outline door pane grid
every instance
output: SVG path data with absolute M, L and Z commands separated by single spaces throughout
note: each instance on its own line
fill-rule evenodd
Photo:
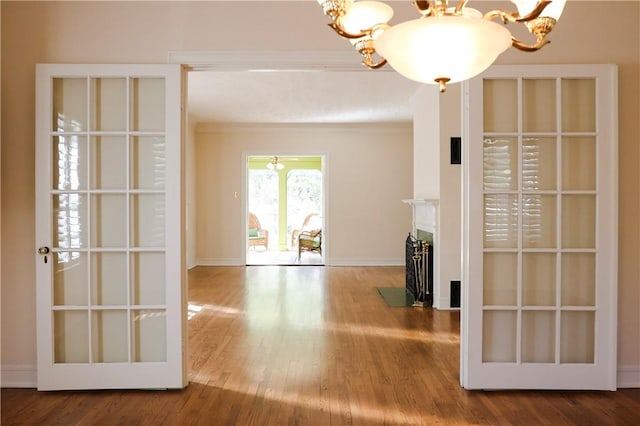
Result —
M 594 321 L 585 314 L 596 307 L 569 307 L 563 301 L 563 284 L 563 261 L 565 253 L 595 252 L 596 243 L 582 236 L 574 242 L 575 236 L 585 232 L 592 235 L 590 220 L 583 217 L 584 210 L 595 212 L 596 190 L 566 190 L 563 185 L 563 167 L 567 152 L 563 145 L 563 121 L 568 119 L 563 114 L 562 79 L 542 80 L 541 86 L 546 94 L 542 99 L 553 99 L 553 119 L 544 104 L 524 104 L 525 83 L 529 94 L 534 93 L 539 84 L 531 80 L 518 79 L 516 87 L 517 97 L 517 174 L 517 191 L 511 190 L 512 186 L 495 185 L 496 181 L 491 175 L 511 174 L 514 169 L 504 170 L 505 162 L 487 150 L 487 140 L 500 140 L 514 134 L 485 133 L 485 199 L 485 236 L 484 251 L 486 255 L 503 252 L 516 254 L 516 293 L 515 306 L 497 305 L 491 300 L 498 300 L 485 290 L 484 317 L 488 322 L 483 333 L 490 346 L 491 334 L 499 331 L 495 326 L 495 314 L 503 310 L 513 310 L 514 316 L 502 316 L 515 322 L 515 360 L 506 354 L 495 353 L 496 348 L 483 350 L 483 362 L 513 362 L 517 363 L 536 362 L 554 363 L 589 360 L 590 356 L 582 357 L 562 353 L 571 347 L 563 334 L 578 327 L 583 317 L 588 325 Z M 494 210 L 504 209 L 508 204 L 495 204 L 496 196 L 503 197 L 514 194 L 517 207 L 517 234 L 515 247 L 488 245 L 486 220 L 497 220 L 487 215 Z M 582 346 L 589 345 L 593 340 L 593 327 L 580 329 Z M 544 129 L 535 129 L 537 113 L 543 115 Z M 581 212 L 579 222 L 576 214 L 564 219 L 566 206 L 572 207 L 571 212 Z M 564 198 L 571 195 L 593 195 L 593 198 Z M 566 316 L 568 311 L 585 312 L 579 316 Z M 492 87 L 494 99 L 496 88 L 509 86 L 497 84 Z M 573 239 L 570 247 L 565 243 L 568 235 Z M 523 117 L 524 112 L 531 112 L 535 117 Z M 527 118 L 527 130 L 522 127 Z M 587 297 L 592 290 L 586 287 Z M 509 346 L 508 341 L 502 341 L 504 345 Z M 496 285 L 487 281 L 485 285 Z M 498 170 L 487 169 L 496 166 Z M 488 187 L 487 178 L 492 183 Z M 485 262 L 485 268 L 491 265 Z
M 534 67 L 498 67 L 466 85 L 465 99 L 470 108 L 466 120 L 470 141 L 483 139 L 483 145 L 470 143 L 466 151 L 469 166 L 465 170 L 465 247 L 466 251 L 464 278 L 469 285 L 465 295 L 469 309 L 465 318 L 464 348 L 468 353 L 461 368 L 463 386 L 474 389 L 507 388 L 551 389 L 558 387 L 615 390 L 615 313 L 616 200 L 615 95 L 617 91 L 614 66 Z M 508 164 L 487 149 L 488 142 L 515 140 L 513 148 L 501 147 L 502 152 L 517 153 L 517 164 Z M 507 181 L 518 184 L 510 187 L 496 185 L 504 176 L 513 176 Z M 512 235 L 506 233 L 508 223 L 518 224 Z M 484 217 L 473 217 L 478 206 L 483 208 Z M 515 239 L 499 241 L 498 236 L 515 235 Z
M 56 363 L 80 363 L 163 361 L 167 357 L 163 350 L 158 357 L 153 352 L 163 345 L 164 321 L 166 302 L 150 304 L 134 299 L 132 256 L 147 253 L 164 253 L 164 240 L 153 239 L 153 247 L 133 247 L 133 219 L 142 224 L 142 217 L 132 216 L 134 197 L 155 196 L 164 201 L 165 188 L 133 188 L 132 174 L 132 137 L 162 138 L 162 144 L 153 148 L 164 150 L 164 133 L 159 130 L 159 114 L 145 116 L 138 110 L 135 118 L 131 116 L 133 103 L 147 104 L 151 101 L 138 93 L 139 99 L 132 99 L 131 84 L 149 91 L 149 85 L 140 78 L 125 78 L 123 100 L 126 120 L 113 119 L 108 116 L 109 103 L 121 101 L 117 94 L 101 90 L 103 86 L 119 86 L 122 79 L 105 79 L 90 76 L 85 78 L 54 78 L 53 128 L 49 133 L 57 154 L 63 146 L 68 157 L 69 142 L 86 154 L 80 157 L 71 153 L 77 165 L 70 168 L 68 164 L 53 164 L 54 169 L 72 170 L 80 179 L 59 179 L 50 190 L 50 198 L 59 213 L 58 222 L 54 222 L 54 246 L 51 251 L 53 261 L 68 261 L 78 256 L 84 256 L 83 274 L 75 278 L 86 282 L 82 305 L 70 305 L 64 294 L 71 287 L 64 283 L 71 278 L 65 267 L 57 274 L 60 284 L 54 279 L 54 293 L 63 295 L 54 297 L 52 308 L 52 319 L 55 331 L 54 356 Z M 124 138 L 124 187 L 103 188 L 101 180 L 93 181 L 102 152 L 97 150 L 98 143 L 110 150 L 109 142 L 99 139 L 104 138 Z M 113 256 L 124 255 L 124 283 L 112 274 L 104 273 L 106 257 L 111 252 Z M 124 304 L 113 304 L 112 300 L 105 302 L 103 291 L 112 292 L 114 286 L 124 286 Z M 144 125 L 153 127 L 152 131 L 131 131 L 134 120 L 147 120 Z M 116 231 L 123 226 L 124 242 L 109 242 L 109 234 Z M 126 212 L 124 223 L 113 221 L 113 215 L 122 210 Z M 100 167 L 118 167 L 115 173 L 123 173 L 117 159 Z M 80 240 L 68 239 L 66 232 L 79 232 Z M 67 89 L 81 96 L 74 101 L 65 93 Z M 108 229 L 101 226 L 100 221 L 112 219 Z M 164 175 L 164 162 L 153 167 Z M 113 350 L 114 343 L 121 348 L 126 339 L 126 347 L 118 352 Z M 52 157 L 56 162 L 69 160 L 58 155 Z M 151 213 L 166 208 L 156 203 Z M 136 334 L 137 329 L 144 330 L 143 341 Z M 84 200 L 81 204 L 69 203 L 72 199 Z M 163 289 L 163 279 L 153 284 Z M 140 318 L 156 318 L 139 324 Z M 89 219 L 95 224 L 89 228 L 85 219 Z M 150 86 L 158 86 L 158 79 L 154 79 Z M 120 123 L 124 128 L 120 131 L 114 123 Z M 123 204 L 119 205 L 118 197 L 122 197 Z M 138 169 L 138 173 L 145 173 L 146 169 Z M 146 273 L 154 267 L 148 264 Z M 84 323 L 84 331 L 77 328 Z M 102 100 L 101 93 L 109 98 Z M 64 224 L 60 223 L 61 218 L 66 218 Z

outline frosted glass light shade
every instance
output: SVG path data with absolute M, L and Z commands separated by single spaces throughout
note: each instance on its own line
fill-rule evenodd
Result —
M 567 0 L 552 0 L 550 4 L 545 8 L 540 16 L 543 17 L 550 17 L 558 20 L 562 13 Z M 511 0 L 517 7 L 519 14 L 523 16 L 533 11 L 535 7 L 539 0 Z
M 395 70 L 407 78 L 424 83 L 437 84 L 436 79 L 448 78 L 450 83 L 468 79 L 480 73 L 490 66 L 500 54 L 510 46 L 512 41 L 511 33 L 502 25 L 477 17 L 469 10 L 462 16 L 449 16 L 429 17 L 408 21 L 394 26 L 384 31 L 374 42 L 377 53 L 386 59 Z
M 352 4 L 345 15 L 340 18 L 340 25 L 345 32 L 352 34 L 359 34 L 365 30 L 369 29 L 378 24 L 385 24 L 393 17 L 393 9 L 389 6 L 383 3 L 375 1 L 360 1 Z

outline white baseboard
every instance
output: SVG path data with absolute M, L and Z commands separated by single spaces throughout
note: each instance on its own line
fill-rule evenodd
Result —
M 0 387 L 5 388 L 37 388 L 37 371 L 35 366 L 31 365 L 1 365 L 1 378 Z M 617 388 L 640 388 L 640 366 L 619 366 L 617 372 Z
M 211 258 L 200 258 L 196 260 L 196 266 L 245 266 L 246 262 L 240 259 L 236 258 L 227 259 Z
M 443 297 L 434 300 L 434 305 L 433 307 L 439 310 L 443 310 L 458 311 L 461 309 L 457 307 L 451 307 L 450 304 L 450 298 L 448 297 Z
M 405 262 L 404 259 L 338 259 L 340 260 L 332 259 L 326 259 L 325 265 L 330 266 L 354 266 L 352 267 L 361 266 L 404 266 Z M 200 258 L 196 260 L 196 264 L 192 267 L 199 266 L 242 266 L 246 265 L 246 262 L 240 259 L 234 258 L 227 259 L 211 258 Z
M 640 388 L 640 365 L 636 365 L 634 366 L 619 366 L 617 372 L 617 388 Z
M 5 388 L 37 388 L 37 371 L 35 365 L 1 365 L 1 380 L 0 387 Z
M 332 260 L 327 260 L 326 264 L 330 266 L 344 267 L 373 266 L 404 266 L 406 262 L 402 259 L 330 259 Z

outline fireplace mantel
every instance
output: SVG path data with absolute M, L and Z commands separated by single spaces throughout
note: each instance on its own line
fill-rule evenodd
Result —
M 438 211 L 439 201 L 436 199 L 406 199 L 402 202 L 412 206 L 413 210 L 413 234 L 415 235 L 418 229 L 430 232 L 434 235 L 434 241 L 437 236 L 438 226 Z

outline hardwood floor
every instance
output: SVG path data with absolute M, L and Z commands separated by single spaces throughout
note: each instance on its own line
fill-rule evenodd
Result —
M 38 392 L 32 389 L 2 389 L 1 424 L 94 425 L 376 425 L 380 424 L 419 425 L 444 424 L 513 425 L 640 425 L 640 389 L 629 389 L 616 392 L 469 392 L 459 386 L 459 313 L 429 309 L 387 307 L 375 287 L 404 287 L 404 269 L 397 267 L 298 267 L 256 266 L 251 267 L 197 267 L 189 273 L 190 318 L 189 323 L 190 385 L 184 390 L 138 391 Z

